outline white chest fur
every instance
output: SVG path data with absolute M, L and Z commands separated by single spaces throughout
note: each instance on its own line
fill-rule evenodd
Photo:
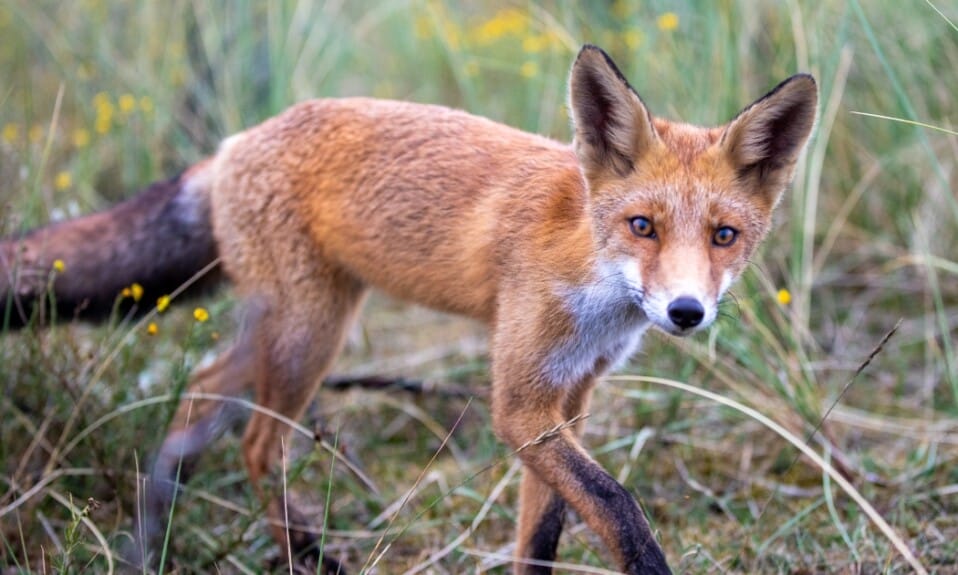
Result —
M 556 291 L 564 305 L 562 312 L 572 315 L 574 327 L 571 336 L 557 343 L 547 357 L 543 367 L 546 378 L 554 385 L 573 385 L 590 376 L 599 375 L 618 366 L 634 352 L 650 323 L 640 306 L 641 293 L 633 270 L 618 268 L 614 269 L 603 269 L 594 282 L 581 286 L 558 285 Z

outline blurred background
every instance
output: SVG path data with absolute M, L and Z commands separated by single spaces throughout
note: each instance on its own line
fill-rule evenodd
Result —
M 832 461 L 934 573 L 958 573 L 958 129 L 958 4 L 946 0 L 693 1 L 499 2 L 429 0 L 369 1 L 100 1 L 0 0 L 0 234 L 6 235 L 108 206 L 214 152 L 219 140 L 307 98 L 363 95 L 444 104 L 565 141 L 570 138 L 565 89 L 567 71 L 582 42 L 594 43 L 609 51 L 655 115 L 702 124 L 720 124 L 794 72 L 811 72 L 822 88 L 819 127 L 764 248 L 723 306 L 723 317 L 709 332 L 683 342 L 653 334 L 623 373 L 636 375 L 604 382 L 595 396 L 585 441 L 602 464 L 641 500 L 677 572 L 904 572 L 907 565 L 885 535 L 824 472 L 751 416 L 641 377 L 671 378 L 748 404 L 786 427 Z M 357 572 L 506 572 L 516 514 L 517 463 L 491 434 L 485 397 L 488 359 L 481 326 L 375 296 L 354 333 L 335 374 L 407 378 L 405 391 L 324 390 L 302 423 L 326 442 L 297 438 L 284 479 L 317 528 L 326 525 L 327 550 Z M 0 564 L 5 572 L 104 571 L 123 562 L 121 551 L 132 539 L 140 477 L 167 426 L 188 372 L 224 347 L 236 325 L 230 293 L 167 310 L 148 323 L 119 316 L 101 327 L 73 323 L 0 335 Z M 213 447 L 173 509 L 165 568 L 185 572 L 262 572 L 277 555 L 243 471 L 237 429 Z M 613 568 L 594 535 L 570 516 L 558 558 L 569 571 L 601 573 Z M 374 487 L 329 455 L 332 448 L 347 457 Z

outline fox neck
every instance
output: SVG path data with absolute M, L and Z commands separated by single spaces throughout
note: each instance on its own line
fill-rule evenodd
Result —
M 651 324 L 641 307 L 642 294 L 634 288 L 637 271 L 633 262 L 611 262 L 599 261 L 594 263 L 590 281 L 576 285 L 561 283 L 555 286 L 554 293 L 569 323 L 569 335 L 548 355 L 545 373 L 551 383 L 561 386 L 577 384 L 586 378 L 596 376 L 615 368 L 628 359 L 638 346 L 642 336 Z

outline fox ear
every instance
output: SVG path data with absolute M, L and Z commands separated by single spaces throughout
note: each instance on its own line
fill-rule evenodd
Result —
M 784 188 L 791 180 L 796 162 L 808 139 L 814 125 L 818 98 L 816 82 L 811 75 L 801 74 L 787 79 L 766 95 L 742 111 L 727 127 L 722 137 L 721 143 L 736 169 L 740 179 L 756 186 L 765 193 L 770 194 L 771 204 L 776 203 Z
M 658 139 L 647 108 L 608 55 L 600 49 L 591 45 L 584 45 L 571 69 L 569 88 L 570 107 L 575 133 L 574 144 L 576 153 L 587 177 L 609 170 L 623 177 L 632 171 L 636 160 L 648 146 Z

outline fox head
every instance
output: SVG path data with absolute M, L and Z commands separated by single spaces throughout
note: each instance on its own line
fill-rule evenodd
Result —
M 655 326 L 672 335 L 687 335 L 714 322 L 719 301 L 770 228 L 772 212 L 792 178 L 796 163 L 813 129 L 817 104 L 817 86 L 812 76 L 803 74 L 791 77 L 745 109 L 723 127 L 705 128 L 655 118 L 606 53 L 592 45 L 583 47 L 571 70 L 569 94 L 574 130 L 574 147 L 588 188 L 593 230 L 601 262 L 615 267 L 614 273 L 639 300 L 642 310 Z

